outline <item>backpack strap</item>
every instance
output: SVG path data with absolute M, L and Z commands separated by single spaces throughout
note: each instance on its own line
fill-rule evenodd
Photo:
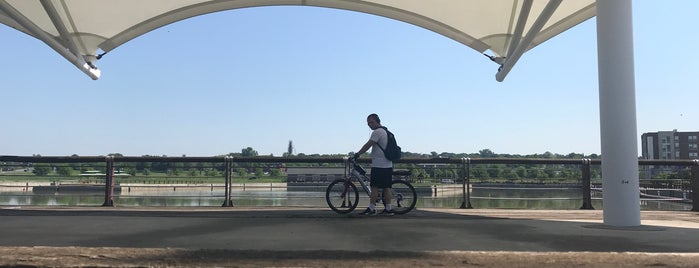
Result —
M 389 132 L 387 128 L 388 127 L 382 126 L 380 128 L 384 129 L 386 133 L 387 142 L 388 144 L 388 140 Z M 385 154 L 385 149 L 378 143 L 380 142 L 376 142 L 377 146 L 381 149 L 384 154 Z

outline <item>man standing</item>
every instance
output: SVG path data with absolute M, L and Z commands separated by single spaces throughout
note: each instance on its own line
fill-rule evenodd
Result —
M 360 214 L 365 215 L 376 215 L 376 204 L 378 197 L 379 188 L 383 190 L 384 204 L 385 208 L 382 214 L 393 215 L 391 203 L 392 196 L 391 191 L 391 187 L 393 168 L 393 163 L 384 156 L 384 150 L 388 143 L 388 135 L 386 130 L 381 126 L 379 118 L 377 114 L 370 114 L 367 118 L 367 125 L 373 130 L 369 140 L 363 146 L 353 157 L 357 158 L 371 147 L 372 165 L 370 179 L 371 194 L 369 207 L 365 211 Z

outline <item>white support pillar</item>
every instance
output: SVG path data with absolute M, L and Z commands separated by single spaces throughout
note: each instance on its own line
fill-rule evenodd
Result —
M 604 224 L 615 226 L 640 226 L 640 209 L 637 136 L 633 48 L 632 19 L 632 9 L 631 0 L 596 0 L 597 16 L 598 62 L 602 167 L 603 187 L 603 216 Z

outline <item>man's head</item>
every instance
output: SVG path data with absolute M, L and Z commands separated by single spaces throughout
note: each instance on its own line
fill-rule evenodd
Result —
M 369 127 L 373 130 L 377 129 L 377 128 L 381 127 L 380 120 L 380 119 L 377 114 L 370 114 L 367 118 L 367 123 Z

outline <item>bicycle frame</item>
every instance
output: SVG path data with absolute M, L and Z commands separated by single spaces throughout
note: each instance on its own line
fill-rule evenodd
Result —
M 371 189 L 369 185 L 370 178 L 366 176 L 366 171 L 358 164 L 354 160 L 350 159 L 350 165 L 348 165 L 350 170 L 350 180 L 351 182 L 353 177 L 354 178 L 358 181 L 362 188 L 368 196 L 371 196 Z

